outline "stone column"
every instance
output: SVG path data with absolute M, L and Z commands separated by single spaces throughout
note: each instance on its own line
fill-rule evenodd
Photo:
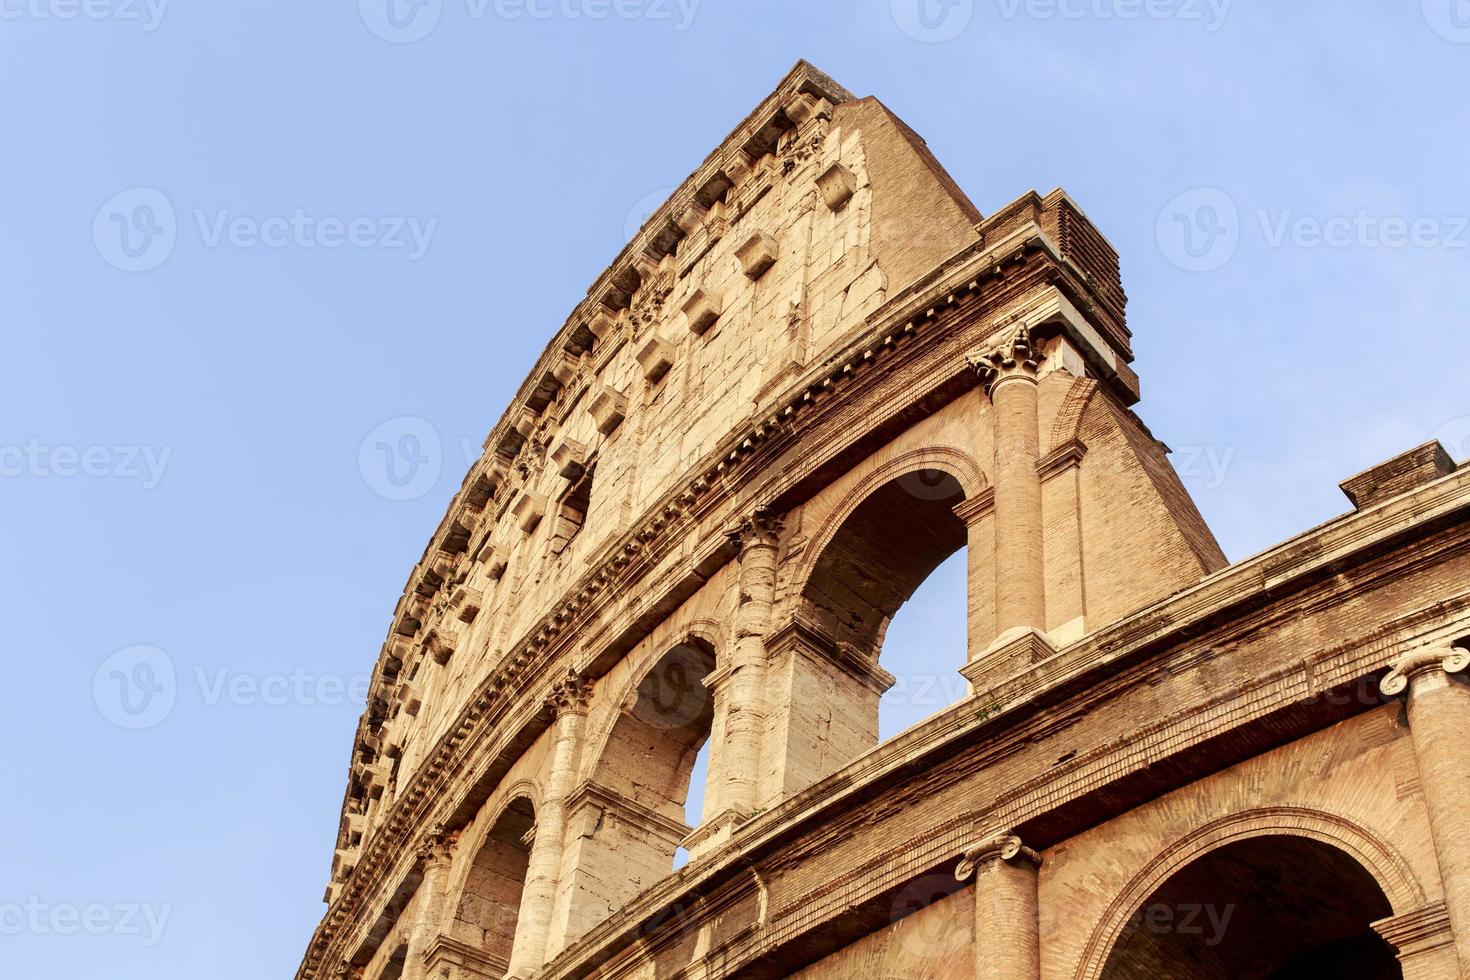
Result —
M 439 935 L 456 837 L 441 826 L 436 828 L 423 840 L 416 854 L 422 867 L 422 878 L 418 887 L 419 900 L 407 945 L 403 975 L 404 980 L 422 980 L 428 975 L 425 960 L 427 952 Z
M 592 685 L 580 675 L 570 670 L 566 677 L 555 685 L 547 702 L 556 714 L 554 743 L 542 801 L 536 816 L 535 834 L 530 853 L 508 973 L 508 977 L 527 977 L 540 970 L 548 959 L 549 943 L 565 845 L 567 802 L 575 788 Z
M 1400 659 L 1381 683 L 1383 693 L 1392 696 L 1407 692 L 1408 720 L 1457 955 L 1463 975 L 1470 978 L 1470 776 L 1470 687 L 1463 676 L 1470 664 L 1470 650 L 1461 648 L 1417 651 Z
M 956 878 L 963 881 L 973 875 L 975 879 L 974 975 L 977 980 L 1040 980 L 1040 951 L 1038 889 L 1038 873 L 1042 858 L 1013 834 L 1001 834 L 987 840 L 966 852 L 956 869 Z
M 711 819 L 732 825 L 749 816 L 756 806 L 766 711 L 767 634 L 770 629 L 776 582 L 777 545 L 783 521 L 762 507 L 729 534 L 739 550 L 739 604 L 734 615 L 734 638 L 726 664 L 716 671 L 717 703 L 722 712 L 715 728 L 723 731 L 723 743 L 712 746 L 710 770 L 717 787 L 718 810 L 705 808 Z
M 992 402 L 994 418 L 997 632 L 1002 635 L 1018 627 L 1045 631 L 1045 583 L 1042 556 L 1042 494 L 1039 474 L 1038 389 L 1037 371 L 1045 356 L 1033 343 L 1029 329 L 1023 324 L 1008 341 L 992 352 L 969 358 Z

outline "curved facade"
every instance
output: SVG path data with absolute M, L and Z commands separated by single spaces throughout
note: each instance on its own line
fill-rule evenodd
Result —
M 1229 567 L 1166 457 L 1132 408 L 1139 398 L 1116 253 L 1066 193 L 1028 194 L 982 216 L 901 120 L 801 63 L 647 222 L 558 331 L 496 428 L 406 585 L 358 728 L 324 916 L 300 966 L 300 978 L 677 977 L 1235 977 L 1354 963 L 1369 975 L 1451 978 L 1470 968 L 1470 798 L 1463 767 L 1470 717 L 1462 644 L 1470 637 L 1470 475 L 1429 445 L 1345 483 L 1354 511 L 1264 554 Z M 881 656 L 889 620 L 939 563 L 964 548 L 968 564 L 968 644 L 963 701 L 880 745 L 877 700 L 894 681 Z M 685 822 L 695 756 L 710 746 L 702 818 Z

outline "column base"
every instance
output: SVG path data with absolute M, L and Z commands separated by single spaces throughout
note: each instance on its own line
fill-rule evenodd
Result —
M 747 811 L 737 808 L 730 808 L 704 821 L 680 842 L 680 846 L 687 850 L 692 860 L 719 849 L 732 838 L 737 829 L 753 815 L 753 811 Z
M 1057 654 L 1058 649 L 1048 634 L 1033 627 L 1015 627 L 1002 634 L 980 655 L 960 669 L 960 673 L 969 681 L 972 694 L 990 690 L 1009 677 Z

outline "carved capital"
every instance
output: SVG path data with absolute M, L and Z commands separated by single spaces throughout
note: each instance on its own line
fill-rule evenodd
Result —
M 741 553 L 752 547 L 759 546 L 776 547 L 781 533 L 784 528 L 784 521 L 767 507 L 761 506 L 754 511 L 751 516 L 742 520 L 726 534 L 729 539 Z
M 1039 868 L 1042 859 L 1036 851 L 1024 845 L 1019 837 L 1009 832 L 995 835 L 968 849 L 963 855 L 955 870 L 957 880 L 964 881 L 973 876 L 982 865 L 997 860 L 1019 864 L 1028 864 L 1033 868 Z
M 417 859 L 425 865 L 426 870 L 432 867 L 447 868 L 452 860 L 454 848 L 458 838 L 458 833 L 449 831 L 440 823 L 434 827 L 420 842 L 416 852 Z
M 1411 677 L 1435 670 L 1442 670 L 1449 675 L 1458 674 L 1470 669 L 1470 649 L 1463 642 L 1448 650 L 1429 648 L 1412 651 L 1399 658 L 1380 683 L 1380 691 L 1391 698 L 1406 692 Z
M 569 668 L 565 676 L 555 684 L 546 700 L 546 704 L 558 714 L 567 712 L 586 713 L 590 702 L 593 686 L 592 682 L 583 675 Z
M 974 352 L 966 356 L 967 360 L 979 379 L 987 396 L 1004 380 L 1019 377 L 1035 381 L 1039 367 L 1045 360 L 1045 355 L 1038 344 L 1033 341 L 1030 329 L 1023 321 L 1008 340 L 989 352 Z

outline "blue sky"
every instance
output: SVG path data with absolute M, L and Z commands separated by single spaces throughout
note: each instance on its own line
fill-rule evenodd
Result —
M 1121 251 L 1148 423 L 1164 441 L 1233 560 L 1343 512 L 1337 481 L 1439 433 L 1461 459 L 1470 453 L 1467 151 L 1470 147 L 1470 4 L 1463 0 L 1298 2 L 1166 0 L 869 0 L 841 3 L 700 0 L 435 0 L 388 15 L 387 0 L 229 3 L 170 0 L 0 0 L 0 76 L 10 94 L 0 135 L 0 311 L 8 367 L 0 391 L 0 584 L 6 603 L 5 809 L 0 837 L 0 975 L 31 978 L 264 978 L 290 975 L 320 914 L 361 684 L 381 643 L 396 596 L 474 452 L 548 338 L 655 198 L 684 177 L 801 56 L 858 93 L 878 95 L 921 134 L 984 213 L 1028 190 L 1065 186 Z M 935 575 L 893 626 L 884 665 L 904 677 L 949 676 L 962 657 L 962 582 L 953 563 Z M 885 732 L 919 719 L 938 703 L 888 705 Z M 388 476 L 377 443 L 422 462 Z M 148 703 L 119 701 L 122 683 L 169 693 Z

